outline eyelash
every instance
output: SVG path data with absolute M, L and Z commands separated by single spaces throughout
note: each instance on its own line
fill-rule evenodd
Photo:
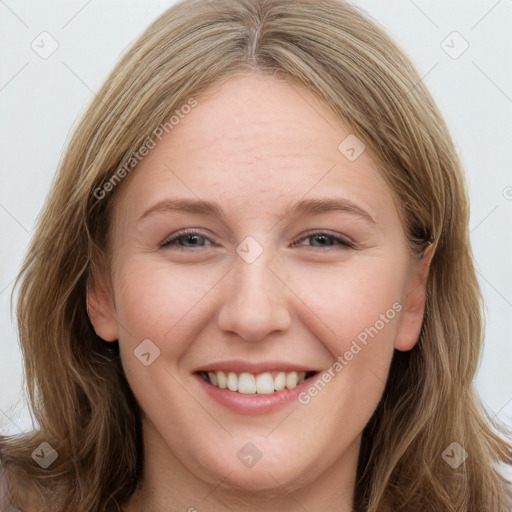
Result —
M 355 249 L 355 244 L 346 239 L 329 233 L 325 231 L 309 231 L 300 240 L 292 242 L 291 246 L 295 247 L 299 246 L 298 242 L 322 235 L 334 241 L 341 248 L 337 249 L 331 248 L 336 245 L 328 246 L 318 246 L 318 248 L 325 252 L 332 252 L 344 249 Z M 178 245 L 179 240 L 188 236 L 192 236 L 196 235 L 210 241 L 213 246 L 217 245 L 215 242 L 199 232 L 192 230 L 187 230 L 180 232 L 165 240 L 161 245 L 162 248 L 171 247 L 175 246 L 179 250 L 197 250 L 192 247 L 186 247 Z M 309 244 L 307 245 L 310 247 L 316 247 Z M 200 248 L 205 246 L 196 246 Z

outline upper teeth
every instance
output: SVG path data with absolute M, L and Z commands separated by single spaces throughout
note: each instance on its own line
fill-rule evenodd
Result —
M 279 391 L 285 388 L 291 389 L 304 382 L 306 376 L 306 372 L 279 372 L 273 377 L 271 373 L 267 372 L 255 375 L 245 372 L 239 374 L 232 372 L 217 371 L 207 373 L 208 381 L 214 386 L 225 389 L 226 388 L 232 391 L 236 391 L 243 394 L 270 394 L 275 391 Z

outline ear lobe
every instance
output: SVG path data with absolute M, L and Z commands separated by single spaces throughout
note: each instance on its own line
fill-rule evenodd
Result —
M 87 312 L 96 333 L 99 337 L 106 341 L 113 342 L 118 339 L 118 330 L 116 317 L 111 288 L 106 282 L 105 278 L 91 277 L 87 284 L 86 300 L 87 302 Z
M 419 338 L 424 317 L 426 300 L 426 286 L 431 262 L 435 251 L 434 244 L 430 244 L 423 254 L 420 260 L 413 263 L 410 276 L 408 289 L 406 294 L 402 312 L 400 318 L 394 345 L 395 349 L 402 351 L 409 351 L 415 346 Z

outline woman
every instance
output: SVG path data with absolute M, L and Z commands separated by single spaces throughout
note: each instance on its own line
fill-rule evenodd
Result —
M 509 483 L 499 474 L 499 463 L 512 464 L 512 448 L 483 410 L 472 385 L 482 344 L 481 301 L 469 243 L 467 195 L 460 163 L 442 118 L 411 64 L 378 26 L 350 5 L 336 0 L 186 2 L 169 9 L 146 32 L 118 64 L 79 125 L 67 151 L 19 279 L 18 317 L 29 391 L 40 430 L 24 438 L 2 438 L 0 445 L 10 503 L 23 510 L 124 511 L 196 510 L 485 511 L 506 511 L 512 506 Z

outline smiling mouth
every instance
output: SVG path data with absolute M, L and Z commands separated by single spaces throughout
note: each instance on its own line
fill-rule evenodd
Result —
M 318 374 L 316 371 L 301 372 L 291 371 L 293 372 L 276 371 L 254 374 L 246 372 L 241 373 L 220 371 L 208 372 L 201 371 L 197 374 L 206 382 L 217 388 L 224 389 L 242 394 L 249 395 L 264 394 L 269 395 L 287 389 L 292 389 L 298 386 L 308 379 Z

